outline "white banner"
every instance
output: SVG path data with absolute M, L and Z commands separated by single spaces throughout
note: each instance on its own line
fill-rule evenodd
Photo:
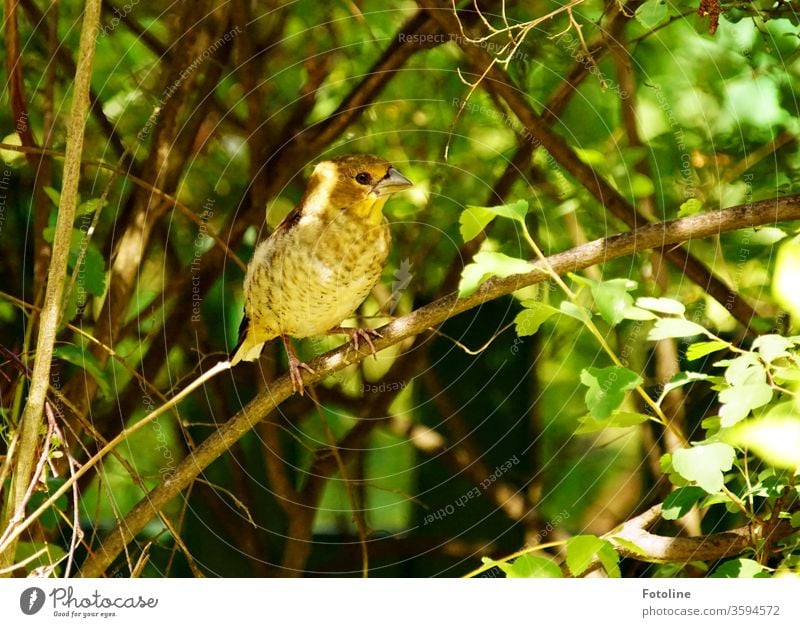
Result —
M 0 580 L 0 625 L 17 627 L 102 625 L 106 627 L 152 627 L 170 625 L 229 627 L 233 618 L 245 625 L 318 625 L 327 627 L 368 625 L 372 627 L 448 625 L 545 624 L 612 624 L 619 627 L 644 625 L 753 626 L 800 626 L 800 579 L 779 579 L 660 579 L 632 580 L 586 579 L 572 580 L 518 579 L 427 580 L 351 579 L 267 580 L 262 579 L 78 580 L 32 579 Z

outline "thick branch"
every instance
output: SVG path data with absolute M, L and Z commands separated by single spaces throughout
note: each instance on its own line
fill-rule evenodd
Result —
M 643 250 L 673 245 L 686 241 L 743 228 L 800 219 L 800 194 L 696 215 L 683 219 L 648 225 L 637 230 L 594 241 L 549 257 L 549 265 L 561 275 Z M 291 394 L 291 385 L 288 376 L 282 376 L 273 382 L 244 408 L 201 444 L 193 454 L 178 465 L 171 481 L 156 487 L 131 510 L 123 522 L 107 536 L 98 549 L 82 566 L 81 576 L 99 577 L 123 549 L 160 509 L 186 487 L 207 467 Z M 438 325 L 460 313 L 529 285 L 545 281 L 548 277 L 538 262 L 530 273 L 488 280 L 473 294 L 463 299 L 451 294 L 396 320 L 380 329 L 382 336 L 375 344 L 377 349 L 383 349 Z M 308 385 L 321 380 L 353 363 L 361 362 L 367 355 L 353 355 L 352 349 L 346 346 L 321 356 L 309 364 L 316 374 L 304 373 L 304 382 Z
M 773 527 L 757 524 L 745 526 L 723 532 L 687 538 L 662 536 L 651 533 L 646 530 L 661 518 L 662 504 L 658 504 L 636 517 L 626 522 L 619 531 L 609 534 L 608 538 L 621 556 L 641 561 L 656 563 L 688 563 L 694 561 L 702 561 L 717 560 L 736 555 L 749 547 L 754 547 L 759 540 L 768 539 L 774 541 L 793 533 L 793 529 L 787 520 Z M 585 574 L 600 567 L 599 561 L 590 565 Z M 630 542 L 643 551 L 639 552 L 631 549 Z

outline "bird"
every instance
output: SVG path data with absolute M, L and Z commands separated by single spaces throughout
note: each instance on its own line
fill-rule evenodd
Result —
M 412 186 L 412 182 L 384 159 L 370 154 L 355 154 L 336 157 L 319 162 L 313 169 L 300 202 L 256 248 L 246 270 L 244 282 L 244 313 L 239 332 L 239 342 L 230 355 L 231 368 L 240 362 L 257 360 L 267 342 L 280 336 L 286 350 L 292 389 L 302 395 L 304 389 L 301 369 L 313 374 L 313 369 L 299 359 L 290 338 L 300 339 L 325 334 L 346 334 L 357 351 L 361 339 L 376 353 L 372 339 L 381 335 L 373 329 L 342 327 L 341 323 L 352 315 L 366 298 L 381 276 L 390 251 L 391 238 L 388 221 L 381 211 L 390 196 Z

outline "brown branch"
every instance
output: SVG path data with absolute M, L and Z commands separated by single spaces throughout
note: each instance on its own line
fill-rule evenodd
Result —
M 551 268 L 560 275 L 647 249 L 668 246 L 729 231 L 784 221 L 800 219 L 800 194 L 779 199 L 759 202 L 695 215 L 683 219 L 648 225 L 632 232 L 623 233 L 595 241 L 549 257 L 547 261 Z M 81 576 L 96 577 L 102 575 L 115 558 L 160 509 L 193 481 L 200 473 L 288 397 L 292 390 L 289 377 L 284 375 L 271 383 L 246 406 L 197 447 L 193 454 L 178 465 L 170 482 L 156 487 L 130 511 L 123 522 L 105 538 L 94 555 L 82 565 Z M 455 293 L 442 298 L 380 328 L 383 337 L 374 342 L 378 351 L 422 333 L 463 312 L 527 286 L 547 280 L 548 276 L 537 262 L 532 272 L 511 277 L 490 279 L 469 297 L 459 299 Z M 309 385 L 321 380 L 353 363 L 361 362 L 367 355 L 355 354 L 346 346 L 321 356 L 310 363 L 315 374 L 304 373 L 305 384 Z M 359 428 L 360 422 L 345 439 Z
M 772 526 L 752 524 L 727 531 L 689 538 L 660 536 L 646 531 L 661 518 L 662 504 L 657 504 L 638 516 L 624 523 L 621 529 L 606 536 L 621 556 L 641 561 L 657 563 L 688 563 L 694 561 L 718 560 L 738 554 L 750 547 L 754 547 L 761 539 L 773 542 L 794 532 L 787 520 Z M 619 540 L 634 544 L 641 552 L 632 549 L 629 545 Z M 586 572 L 593 570 L 600 565 L 593 563 Z
M 498 95 L 514 113 L 535 142 L 543 147 L 596 198 L 598 202 L 615 216 L 633 229 L 648 222 L 628 201 L 590 166 L 582 161 L 571 147 L 558 135 L 548 127 L 530 105 L 525 94 L 499 66 L 496 61 L 483 47 L 469 43 L 464 37 L 456 37 L 457 42 L 472 65 L 478 69 L 477 75 L 484 77 L 480 84 L 486 91 Z M 758 314 L 751 306 L 695 257 L 680 247 L 673 247 L 663 254 L 691 280 L 702 287 L 719 302 L 746 328 Z M 449 3 L 444 4 L 436 0 L 418 0 L 418 5 L 425 8 L 447 33 L 457 36 L 460 31 L 458 19 Z

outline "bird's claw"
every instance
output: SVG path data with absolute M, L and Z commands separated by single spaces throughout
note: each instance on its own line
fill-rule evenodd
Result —
M 315 371 L 305 363 L 301 361 L 297 355 L 291 342 L 287 337 L 283 337 L 284 344 L 286 348 L 289 370 L 290 379 L 293 391 L 299 393 L 302 397 L 304 393 L 304 384 L 300 370 L 304 370 L 313 375 Z
M 369 328 L 336 327 L 328 332 L 348 335 L 355 351 L 359 352 L 359 338 L 365 342 L 369 347 L 373 356 L 377 361 L 376 348 L 373 342 L 373 338 L 381 338 L 383 337 L 377 330 Z

